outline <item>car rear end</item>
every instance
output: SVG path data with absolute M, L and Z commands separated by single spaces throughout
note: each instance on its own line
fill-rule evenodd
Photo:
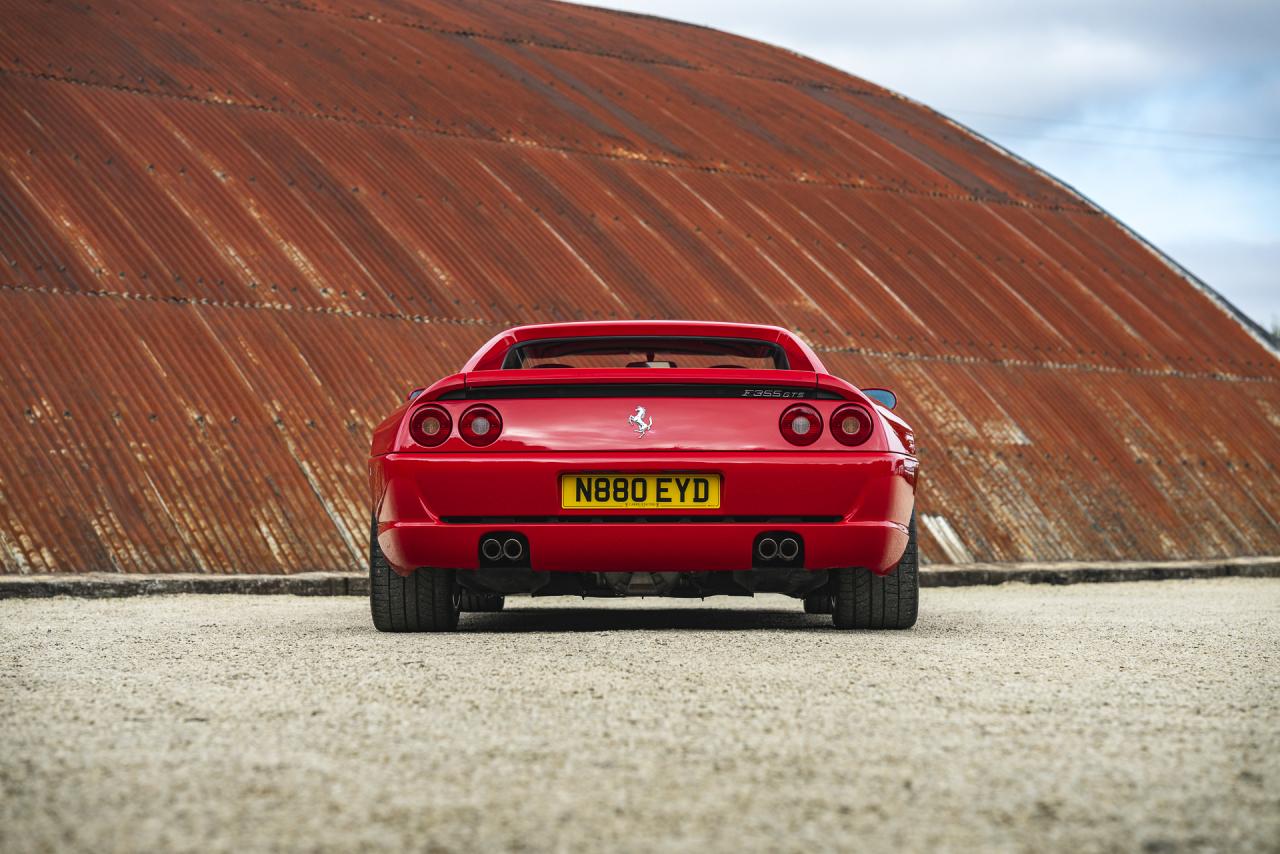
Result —
M 554 368 L 538 371 L 483 370 L 448 379 L 406 406 L 383 428 L 383 448 L 370 460 L 379 545 L 401 575 L 428 566 L 511 578 L 507 593 L 563 590 L 554 574 L 656 573 L 701 579 L 687 593 L 731 592 L 709 574 L 728 573 L 737 587 L 751 587 L 750 574 L 797 574 L 843 567 L 864 567 L 880 575 L 893 569 L 907 545 L 917 466 L 909 430 L 853 387 L 815 371 L 714 368 L 693 371 Z

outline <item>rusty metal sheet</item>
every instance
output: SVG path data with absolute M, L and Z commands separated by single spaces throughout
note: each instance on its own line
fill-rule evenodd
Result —
M 60 4 L 15 4 L 9 28 L 0 34 L 0 68 L 12 75 L 28 75 L 198 102 L 477 139 L 514 142 L 550 149 L 676 164 L 724 172 L 923 192 L 1072 205 L 1080 202 L 1032 171 L 1014 167 L 984 143 L 956 144 L 956 130 L 916 105 L 801 58 L 754 47 L 754 52 L 795 66 L 794 73 L 780 77 L 736 71 L 732 62 L 750 42 L 691 27 L 653 21 L 647 28 L 701 36 L 686 41 L 725 48 L 727 59 L 689 65 L 656 53 L 619 53 L 590 39 L 571 47 L 559 35 L 549 42 L 522 29 L 530 11 L 519 3 L 504 17 L 495 5 L 485 30 L 474 21 L 476 10 L 423 4 L 423 10 L 461 22 L 416 24 L 400 15 L 264 2 L 170 7 L 144 4 L 111 9 Z M 590 10 L 592 18 L 621 17 Z
M 496 329 L 522 322 L 632 316 L 779 322 L 802 333 L 841 376 L 896 388 L 922 442 L 922 550 L 928 560 L 1024 560 L 1207 557 L 1280 551 L 1280 371 L 1274 351 L 1123 227 L 1063 186 L 922 106 L 797 55 L 700 27 L 555 3 L 384 1 L 197 3 L 139 0 L 114 6 L 6 2 L 0 43 L 0 426 L 11 439 L 0 462 L 0 572 L 270 572 L 359 567 L 367 523 L 363 462 L 371 427 L 407 389 L 455 369 Z

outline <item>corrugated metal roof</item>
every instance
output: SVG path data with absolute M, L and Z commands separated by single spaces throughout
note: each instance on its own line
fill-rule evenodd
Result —
M 257 2 L 206 4 L 139 0 L 126 6 L 7 3 L 0 38 L 0 401 L 7 452 L 0 460 L 0 559 L 4 571 L 287 571 L 358 566 L 368 525 L 363 466 L 371 427 L 408 389 L 457 368 L 495 330 L 522 322 L 619 317 L 703 318 L 777 323 L 798 330 L 834 369 L 857 383 L 895 387 L 923 445 L 922 548 L 929 559 L 1198 558 L 1280 551 L 1280 372 L 1276 357 L 1212 299 L 1088 201 L 918 104 L 791 53 L 703 28 L 551 2 Z

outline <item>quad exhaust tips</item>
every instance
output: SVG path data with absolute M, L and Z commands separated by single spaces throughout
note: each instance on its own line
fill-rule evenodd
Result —
M 482 537 L 479 546 L 482 566 L 486 567 L 503 566 L 517 566 L 522 565 L 527 553 L 527 548 L 524 538 L 518 534 L 502 533 L 494 533 Z
M 783 567 L 800 566 L 803 562 L 803 543 L 801 538 L 789 532 L 767 532 L 757 537 L 754 548 L 753 564 L 762 567 Z

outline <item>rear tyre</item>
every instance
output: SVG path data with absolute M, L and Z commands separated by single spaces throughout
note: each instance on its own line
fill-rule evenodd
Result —
M 459 607 L 454 570 L 419 569 L 404 578 L 392 570 L 377 541 L 376 519 L 371 527 L 369 568 L 370 574 L 370 598 L 372 618 L 376 629 L 385 632 L 414 632 L 455 631 L 458 623 Z
M 804 596 L 804 612 L 807 614 L 829 614 L 833 613 L 833 605 L 829 587 L 824 586 L 821 590 Z
M 460 611 L 465 612 L 498 612 L 503 610 L 505 599 L 502 595 L 476 592 L 462 589 L 459 594 Z
M 831 580 L 833 608 L 833 623 L 839 629 L 908 629 L 917 622 L 919 593 L 918 558 L 915 518 L 913 514 L 909 527 L 909 540 L 903 555 L 895 569 L 886 576 L 878 576 L 863 568 L 842 569 L 833 571 Z

